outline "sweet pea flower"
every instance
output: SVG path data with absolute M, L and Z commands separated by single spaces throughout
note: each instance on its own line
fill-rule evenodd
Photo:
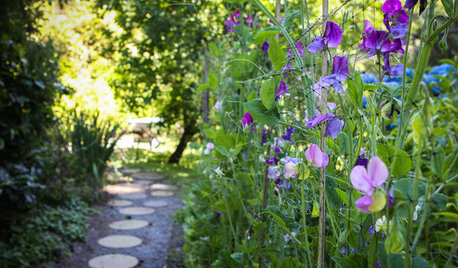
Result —
M 287 141 L 292 142 L 291 140 L 291 136 L 292 134 L 295 130 L 295 128 L 288 126 L 287 129 L 287 133 L 282 135 L 281 135 L 284 140 Z
M 214 148 L 214 144 L 210 142 L 208 142 L 206 146 L 206 149 L 204 150 L 204 154 L 209 154 L 212 149 Z
M 335 115 L 331 113 L 328 113 L 324 115 L 318 115 L 313 117 L 307 122 L 306 126 L 309 128 L 310 128 L 314 127 L 320 123 L 324 122 L 325 121 L 333 119 L 335 116 Z
M 265 41 L 262 46 L 261 49 L 265 54 L 268 54 L 269 44 L 267 41 Z
M 292 178 L 296 178 L 298 174 L 297 167 L 293 162 L 288 162 L 288 163 L 284 165 L 285 172 L 284 177 L 285 179 Z
M 250 113 L 249 114 L 248 112 L 244 114 L 242 118 L 242 127 L 244 128 L 251 125 L 254 121 L 253 118 Z
M 266 133 L 267 135 L 267 131 L 265 128 L 262 133 L 261 142 L 261 146 L 265 145 L 266 142 L 267 144 Z
M 269 166 L 268 168 L 267 177 L 272 179 L 276 179 L 280 177 L 281 175 L 281 173 L 279 169 L 278 171 L 278 166 Z
M 278 137 L 274 137 L 273 146 L 274 147 L 284 147 L 285 143 L 279 138 Z
M 281 160 L 276 156 L 274 156 L 271 158 L 266 159 L 266 164 L 279 164 L 277 163 Z
M 283 78 L 286 79 L 289 74 L 289 71 L 287 70 L 291 70 L 291 67 L 289 62 L 285 65 L 286 66 L 282 68 L 279 70 L 284 71 Z
M 314 54 L 319 52 L 326 48 L 333 48 L 338 47 L 342 40 L 342 31 L 338 24 L 330 21 L 327 21 L 326 28 L 324 33 L 322 37 L 320 36 L 315 37 L 311 44 L 310 43 L 307 47 L 308 52 Z
M 275 101 L 277 101 L 280 96 L 284 94 L 288 93 L 287 86 L 285 82 L 284 81 L 280 81 L 280 84 L 277 92 L 275 96 Z
M 226 27 L 227 25 L 227 31 L 228 33 L 233 32 L 235 33 L 234 25 L 238 25 L 241 24 L 241 21 L 237 21 L 237 20 L 240 15 L 240 11 L 238 10 L 233 14 L 232 14 L 230 19 L 225 21 Z
M 296 47 L 301 57 L 303 57 L 303 46 L 301 42 L 299 40 L 296 44 Z M 289 49 L 288 54 L 289 56 L 293 57 L 292 51 L 290 50 Z
M 321 77 L 319 82 L 315 83 L 314 87 L 321 87 L 325 88 L 332 87 L 339 93 L 341 94 L 345 93 L 342 83 L 346 80 L 346 76 L 349 75 L 348 66 L 348 58 L 343 56 L 342 57 L 338 56 L 333 56 L 333 74 L 328 76 Z
M 355 205 L 363 212 L 367 213 L 380 211 L 384 207 L 386 203 L 386 199 L 383 193 L 379 191 L 376 192 L 377 188 L 383 184 L 387 179 L 389 174 L 386 166 L 380 158 L 376 157 L 372 157 L 369 162 L 367 170 L 365 167 L 358 165 L 353 167 L 353 169 L 350 175 L 351 182 L 355 189 L 365 194 L 366 195 L 356 200 Z
M 327 126 L 325 130 L 325 137 L 327 136 L 331 136 L 332 139 L 336 139 L 337 137 L 344 125 L 344 121 L 337 118 L 337 117 L 333 117 L 335 118 L 331 119 Z
M 326 153 L 322 152 L 319 147 L 315 144 L 311 144 L 307 150 L 305 154 L 306 159 L 310 162 L 312 162 L 313 166 L 314 166 L 318 168 L 323 168 L 327 166 L 329 162 L 329 158 Z
M 215 102 L 214 107 L 216 109 L 220 109 L 221 107 L 222 102 L 218 100 L 218 101 Z

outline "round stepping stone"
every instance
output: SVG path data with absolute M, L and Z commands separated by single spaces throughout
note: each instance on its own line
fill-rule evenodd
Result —
M 173 196 L 174 194 L 174 192 L 168 191 L 152 191 L 151 194 L 152 196 L 163 197 Z
M 134 168 L 125 168 L 121 170 L 123 173 L 135 173 L 140 172 L 140 169 Z
M 154 184 L 150 186 L 150 189 L 153 190 L 176 190 L 177 188 L 177 186 L 173 185 L 166 184 L 162 184 L 158 183 L 159 184 Z
M 155 210 L 153 208 L 143 207 L 129 207 L 127 208 L 123 208 L 119 210 L 120 213 L 126 215 L 143 215 L 150 214 L 154 213 Z
M 115 200 L 110 200 L 108 203 L 108 205 L 115 206 L 128 206 L 132 205 L 132 201 L 128 200 L 123 200 L 113 199 Z
M 118 195 L 119 198 L 128 199 L 130 199 L 134 200 L 143 199 L 147 197 L 148 196 L 144 193 L 129 193 L 127 194 L 122 194 Z
M 125 230 L 129 230 L 142 228 L 148 225 L 149 224 L 147 221 L 139 220 L 121 220 L 123 221 L 118 221 L 114 222 L 109 225 L 111 229 Z
M 161 200 L 151 200 L 143 203 L 144 206 L 157 208 L 160 207 L 164 207 L 168 205 L 168 202 Z
M 132 256 L 121 254 L 106 254 L 108 255 L 104 255 L 96 257 L 92 259 L 88 263 L 90 267 L 95 268 L 131 268 L 137 265 L 139 262 L 137 258 Z
M 156 180 L 163 179 L 163 176 L 158 174 L 152 173 L 133 173 L 135 174 L 131 174 L 131 177 L 135 178 L 133 179 L 144 180 Z
M 135 184 L 143 186 L 150 186 L 148 185 L 152 184 L 152 182 L 148 180 L 137 180 L 132 183 Z
M 100 239 L 98 241 L 99 244 L 105 247 L 112 248 L 129 248 L 137 246 L 141 244 L 142 240 L 139 238 L 134 236 L 124 235 L 110 235 L 112 236 L 107 236 Z

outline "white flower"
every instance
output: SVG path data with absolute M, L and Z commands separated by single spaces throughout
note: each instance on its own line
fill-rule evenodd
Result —
M 375 224 L 375 231 L 378 232 L 382 231 L 386 231 L 387 225 L 387 220 L 385 215 L 381 218 L 377 219 L 376 223 Z
M 298 174 L 297 171 L 296 164 L 292 163 L 294 162 L 289 162 L 284 165 L 285 171 L 284 177 L 285 179 L 292 178 L 296 178 Z
M 420 211 L 421 207 L 421 206 L 417 204 L 415 207 L 415 210 L 413 215 L 413 219 L 415 222 L 418 218 L 418 211 Z

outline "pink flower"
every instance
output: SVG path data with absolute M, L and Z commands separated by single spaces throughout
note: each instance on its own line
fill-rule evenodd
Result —
M 326 153 L 322 152 L 319 147 L 315 144 L 311 144 L 309 148 L 307 150 L 305 154 L 306 159 L 310 162 L 312 162 L 313 166 L 317 167 L 318 168 L 323 168 L 327 166 L 329 162 L 329 158 Z
M 351 182 L 355 189 L 365 194 L 366 195 L 356 200 L 355 205 L 362 211 L 366 213 L 377 211 L 370 207 L 375 204 L 377 208 L 381 206 L 380 205 L 385 205 L 386 199 L 380 199 L 382 198 L 373 194 L 379 186 L 380 187 L 387 179 L 389 174 L 386 166 L 380 158 L 376 157 L 372 157 L 368 165 L 367 169 L 363 166 L 360 165 L 354 166 L 352 171 L 350 175 Z M 376 200 L 379 203 L 374 204 Z

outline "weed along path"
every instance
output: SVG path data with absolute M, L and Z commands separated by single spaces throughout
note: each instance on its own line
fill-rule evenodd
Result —
M 146 267 L 150 268 L 161 267 L 167 267 L 167 253 L 171 243 L 174 229 L 173 216 L 174 212 L 182 206 L 182 202 L 176 195 L 177 186 L 164 183 L 164 178 L 157 173 L 143 172 L 133 169 L 120 170 L 124 177 L 130 177 L 134 180 L 127 182 L 121 181 L 117 184 L 107 186 L 105 190 L 114 196 L 105 206 L 97 208 L 101 213 L 91 218 L 89 222 L 90 226 L 84 243 L 74 245 L 72 256 L 57 263 L 56 267 L 126 268 L 135 267 Z M 175 268 L 181 266 L 175 264 Z

